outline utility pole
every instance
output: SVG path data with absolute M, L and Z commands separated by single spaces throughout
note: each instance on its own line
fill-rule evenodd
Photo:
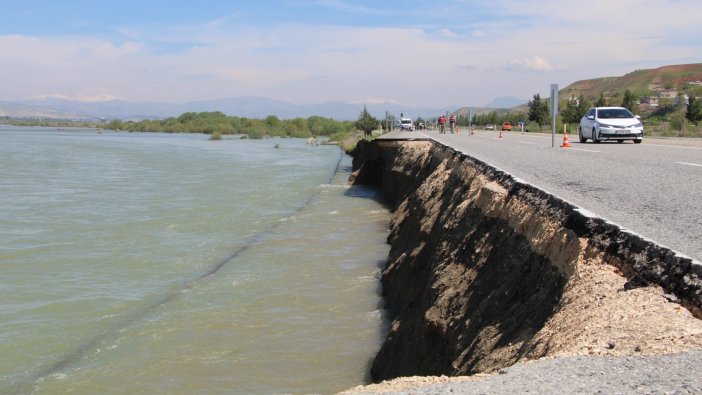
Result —
M 469 108 L 468 117 L 468 129 L 471 130 L 472 130 L 472 108 Z
M 390 132 L 390 126 L 388 122 L 388 112 L 386 109 L 385 114 L 385 130 L 386 132 Z
M 556 118 L 558 114 L 558 84 L 551 84 L 550 95 L 551 107 L 552 129 L 552 148 L 555 147 L 556 121 Z

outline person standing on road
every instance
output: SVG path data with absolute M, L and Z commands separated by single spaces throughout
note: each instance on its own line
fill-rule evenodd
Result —
M 456 118 L 455 114 L 451 114 L 449 118 L 450 130 L 451 134 L 453 134 L 455 129 L 456 119 Z
M 446 120 L 444 116 L 442 114 L 439 118 L 438 122 L 439 124 L 439 133 L 441 134 L 445 134 L 445 128 Z

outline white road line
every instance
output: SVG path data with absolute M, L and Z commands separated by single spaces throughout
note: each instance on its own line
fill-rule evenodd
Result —
M 676 163 L 684 165 L 694 166 L 698 167 L 702 167 L 702 164 L 698 164 L 685 162 L 676 162 Z
M 647 146 L 654 146 L 672 148 L 692 149 L 697 150 L 702 150 L 702 147 L 694 146 L 671 145 L 669 145 L 659 144 L 643 143 Z
M 575 148 L 571 147 L 567 149 L 574 150 L 583 151 L 587 152 L 600 153 L 601 151 L 585 149 L 579 148 Z
M 527 144 L 536 145 L 537 143 L 525 141 L 519 141 L 520 143 Z

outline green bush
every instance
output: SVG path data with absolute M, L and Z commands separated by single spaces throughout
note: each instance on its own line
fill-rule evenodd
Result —
M 213 141 L 217 141 L 222 140 L 222 136 L 221 132 L 217 131 L 213 133 L 212 133 L 209 139 L 209 140 Z

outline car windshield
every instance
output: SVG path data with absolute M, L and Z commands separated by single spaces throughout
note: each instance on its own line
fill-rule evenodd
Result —
M 598 110 L 598 115 L 597 113 L 598 118 L 602 119 L 627 118 L 634 118 L 634 116 L 629 110 L 622 108 L 618 109 L 616 108 L 614 109 L 602 109 Z
M 404 124 L 411 124 L 411 120 L 402 120 L 401 123 Z

